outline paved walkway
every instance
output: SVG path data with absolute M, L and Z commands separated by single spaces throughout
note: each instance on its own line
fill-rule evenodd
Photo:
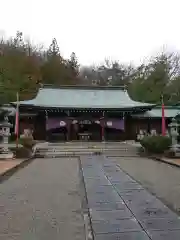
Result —
M 65 158 L 59 159 L 36 159 L 30 164 L 16 173 L 10 178 L 2 183 L 0 186 L 0 240 L 7 240 L 55 240 L 80 240 L 85 239 L 84 228 L 84 224 L 81 211 L 81 198 L 79 194 L 79 188 L 78 163 L 77 159 Z
M 82 201 L 82 197 L 79 184 L 79 167 L 77 158 L 65 158 L 52 158 L 36 159 L 30 164 L 16 173 L 10 178 L 0 185 L 0 239 L 3 240 L 44 240 L 48 239 L 84 240 L 85 236 L 83 216 L 81 207 Z M 151 194 L 122 170 L 125 169 L 125 164 L 120 164 L 121 168 L 117 166 L 118 158 L 98 156 L 93 155 L 80 157 L 87 195 L 92 225 L 94 240 L 115 240 L 119 239 L 128 240 L 167 240 L 171 239 L 176 240 L 180 240 L 180 221 L 177 215 L 174 213 L 159 200 Z M 149 177 L 153 178 L 152 168 L 147 164 L 141 162 L 141 166 L 136 162 L 136 158 L 132 158 L 131 168 L 143 168 L 145 172 L 149 171 Z M 124 161 L 128 161 L 129 157 L 125 157 Z
M 92 222 L 92 226 L 95 240 L 113 240 L 117 239 L 130 240 L 146 240 L 150 239 L 157 240 L 165 240 L 169 239 L 178 240 L 180 239 L 180 221 L 177 215 L 170 210 L 160 201 L 149 193 L 140 185 L 119 168 L 116 166 L 116 162 L 109 158 L 109 159 L 102 157 L 85 157 L 81 159 L 85 183 L 90 211 Z
M 168 164 L 164 163 L 151 159 L 139 157 L 127 157 L 125 158 L 121 157 L 113 158 L 119 166 L 136 180 L 142 184 L 146 188 L 151 192 L 161 199 L 170 207 L 180 213 L 180 168 L 172 166 Z

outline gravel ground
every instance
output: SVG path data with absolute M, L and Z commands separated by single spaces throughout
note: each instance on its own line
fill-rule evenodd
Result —
M 152 193 L 162 200 L 168 206 L 176 211 L 180 214 L 180 168 L 175 167 L 146 158 L 134 157 L 114 157 L 117 163 L 120 167 L 137 181 L 138 181 L 146 188 Z
M 25 168 L 20 170 L 9 179 L 0 185 L 0 239 L 3 240 L 47 240 L 51 239 L 74 240 L 81 240 L 85 239 L 84 226 L 81 209 L 81 198 L 79 191 L 78 160 L 74 158 L 49 159 L 36 159 L 29 165 Z

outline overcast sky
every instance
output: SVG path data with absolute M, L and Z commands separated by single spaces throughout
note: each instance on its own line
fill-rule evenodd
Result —
M 156 52 L 164 47 L 170 49 L 180 50 L 180 0 L 0 0 L 1 11 L 0 18 L 0 26 L 1 34 L 8 36 L 14 35 L 18 29 L 23 32 L 26 37 L 37 43 L 43 43 L 46 47 L 50 44 L 53 37 L 57 39 L 61 52 L 64 57 L 68 57 L 73 50 L 75 52 L 81 64 L 85 64 L 97 63 L 101 61 L 106 57 L 114 59 L 118 59 L 123 62 L 131 62 L 138 63 L 148 56 Z

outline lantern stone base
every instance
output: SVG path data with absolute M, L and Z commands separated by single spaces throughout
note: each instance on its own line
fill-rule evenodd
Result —
M 5 160 L 12 159 L 13 159 L 13 155 L 14 156 L 12 152 L 7 152 L 9 153 L 0 153 L 0 160 L 7 159 Z
M 174 144 L 176 145 L 172 145 L 170 149 L 173 153 L 174 151 L 175 157 L 180 157 L 180 145 L 178 144 Z

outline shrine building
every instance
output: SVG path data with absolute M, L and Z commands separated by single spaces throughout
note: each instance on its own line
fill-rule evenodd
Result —
M 34 138 L 38 140 L 57 141 L 108 141 L 121 141 L 131 139 L 135 139 L 137 134 L 137 116 L 141 116 L 152 109 L 155 105 L 134 101 L 132 100 L 125 89 L 121 87 L 108 87 L 86 86 L 62 86 L 58 88 L 46 85 L 39 89 L 36 97 L 32 100 L 20 101 L 19 105 L 20 119 L 20 133 L 23 133 L 24 129 L 31 129 L 33 132 Z M 15 107 L 16 103 L 11 104 Z

